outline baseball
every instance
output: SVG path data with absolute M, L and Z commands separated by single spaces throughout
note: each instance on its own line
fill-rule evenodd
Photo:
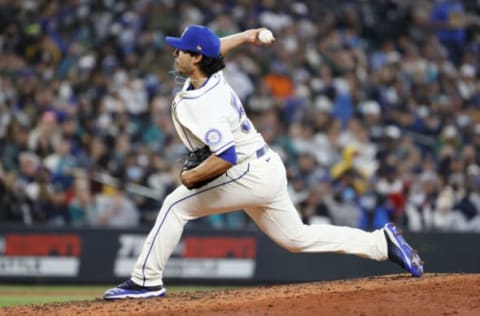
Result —
M 258 38 L 260 42 L 266 44 L 270 44 L 274 39 L 273 33 L 269 30 L 267 29 L 263 29 L 265 30 L 260 31 L 258 35 Z

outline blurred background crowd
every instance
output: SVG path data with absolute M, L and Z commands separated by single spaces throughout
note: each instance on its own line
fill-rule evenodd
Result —
M 242 100 L 252 120 L 271 147 L 280 153 L 287 167 L 291 197 L 305 223 L 329 223 L 372 230 L 391 220 L 411 231 L 480 231 L 480 0 L 394 1 L 327 0 L 321 1 L 261 0 L 195 1 L 153 0 L 22 0 L 16 1 L 0 0 L 0 223 L 11 223 L 109 227 L 128 227 L 152 224 L 163 198 L 179 184 L 179 174 L 185 149 L 175 134 L 169 113 L 171 99 L 181 86 L 182 78 L 173 76 L 173 52 L 164 42 L 164 35 L 179 36 L 188 24 L 206 24 L 221 36 L 261 26 L 273 29 L 276 43 L 270 48 L 244 46 L 228 55 L 224 73 Z M 254 226 L 241 211 L 192 221 L 189 226 L 238 229 Z

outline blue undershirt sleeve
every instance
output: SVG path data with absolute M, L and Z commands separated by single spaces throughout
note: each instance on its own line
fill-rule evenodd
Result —
M 221 153 L 218 157 L 233 164 L 234 166 L 237 162 L 237 159 L 236 148 L 234 144 L 227 149 Z

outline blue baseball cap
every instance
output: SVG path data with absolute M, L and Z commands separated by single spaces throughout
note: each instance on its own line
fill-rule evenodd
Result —
M 168 36 L 165 38 L 167 43 L 171 46 L 178 49 L 198 53 L 206 56 L 215 58 L 220 56 L 220 40 L 218 36 L 205 26 L 195 25 L 189 25 L 185 30 L 180 38 L 176 37 L 172 37 Z

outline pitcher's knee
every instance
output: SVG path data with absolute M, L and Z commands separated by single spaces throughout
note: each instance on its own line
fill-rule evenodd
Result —
M 302 252 L 307 246 L 308 245 L 305 241 L 297 239 L 289 238 L 288 238 L 279 242 L 280 246 L 285 249 L 289 251 L 289 252 L 296 253 Z
M 162 208 L 166 208 L 169 209 L 173 207 L 177 202 L 177 198 L 175 198 L 173 194 L 168 194 L 164 199 L 162 204 Z
M 162 206 L 162 211 L 167 212 L 170 216 L 174 216 L 178 218 L 178 219 L 182 221 L 186 221 L 189 219 L 184 208 L 182 208 L 182 205 L 178 205 L 178 200 L 174 199 L 176 198 L 171 196 L 173 195 L 168 195 L 165 199 Z

